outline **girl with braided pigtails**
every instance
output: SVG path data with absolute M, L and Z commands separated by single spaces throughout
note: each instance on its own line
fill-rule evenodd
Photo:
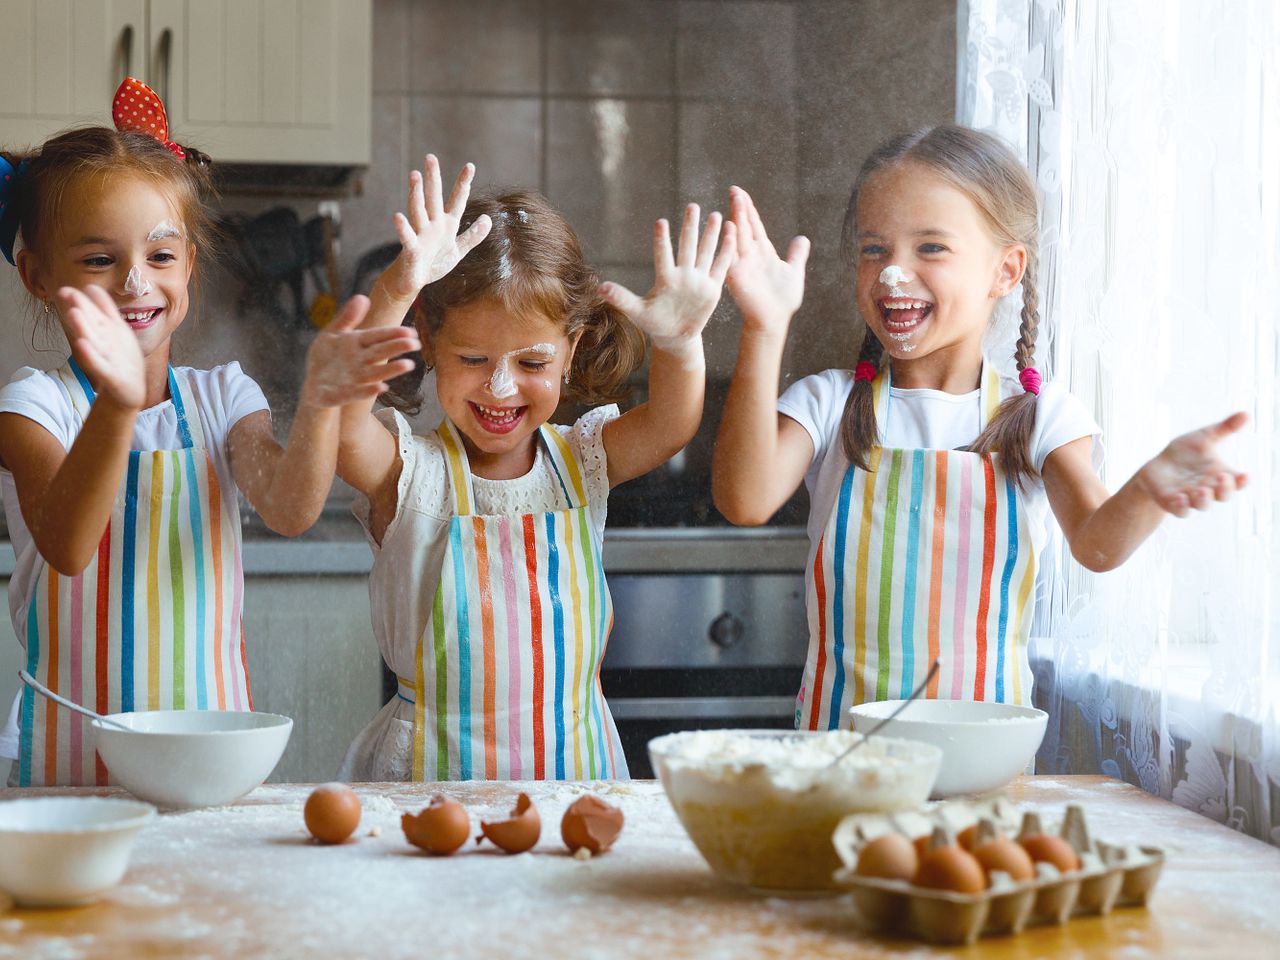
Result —
M 855 265 L 855 299 L 867 327 L 854 370 L 830 370 L 800 380 L 776 398 L 788 322 L 801 301 L 808 242 L 796 237 L 786 259 L 779 258 L 748 195 L 735 188 L 732 200 L 738 255 L 727 282 L 744 318 L 739 356 L 718 439 L 712 475 L 716 505 L 735 524 L 764 524 L 804 479 L 811 496 L 806 584 L 810 645 L 795 713 L 798 728 L 835 729 L 850 704 L 907 697 L 937 658 L 942 666 L 927 688 L 928 697 L 1030 703 L 1032 681 L 1027 650 L 1036 567 L 1057 520 L 1078 562 L 1098 572 L 1121 564 L 1170 512 L 1179 516 L 1229 498 L 1247 479 L 1218 459 L 1215 446 L 1247 421 L 1243 412 L 1177 438 L 1110 496 L 1097 475 L 1099 429 L 1083 405 L 1055 383 L 1044 383 L 1036 367 L 1038 228 L 1034 182 L 1010 150 L 994 136 L 948 124 L 887 141 L 868 158 L 856 179 L 845 218 L 845 246 Z M 1020 287 L 1024 291 L 1014 379 L 1002 377 L 981 351 L 997 303 Z

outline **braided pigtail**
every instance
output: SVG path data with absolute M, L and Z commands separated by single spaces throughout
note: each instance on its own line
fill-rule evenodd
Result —
M 862 470 L 868 470 L 870 451 L 879 441 L 874 403 L 873 382 L 879 370 L 884 350 L 882 344 L 868 328 L 864 334 L 855 371 L 854 381 L 845 405 L 841 422 L 841 437 L 844 451 L 850 463 Z
M 1015 360 L 1024 392 L 1002 401 L 992 420 L 970 448 L 975 452 L 983 454 L 999 453 L 1004 470 L 1020 488 L 1029 480 L 1039 476 L 1030 454 L 1030 446 L 1036 420 L 1036 403 L 1042 381 L 1035 366 L 1035 349 L 1039 320 L 1037 284 L 1038 260 L 1033 249 L 1029 249 L 1026 268 L 1023 278 L 1023 305 L 1018 339 L 1015 346 Z

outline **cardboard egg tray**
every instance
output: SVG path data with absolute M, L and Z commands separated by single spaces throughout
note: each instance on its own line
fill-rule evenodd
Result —
M 902 833 L 910 839 L 942 830 L 949 840 L 963 828 L 980 822 L 980 836 L 996 829 L 1011 837 L 1043 832 L 1038 812 L 1021 813 L 1001 797 L 984 802 L 940 804 L 930 809 L 888 815 L 856 814 L 846 817 L 838 826 L 832 839 L 845 868 L 836 872 L 836 881 L 851 892 L 862 924 L 875 932 L 894 932 L 936 943 L 972 943 L 980 936 L 1014 934 L 1033 924 L 1063 924 L 1075 916 L 1107 914 L 1115 906 L 1145 905 L 1159 877 L 1164 861 L 1164 851 L 1153 847 L 1120 846 L 1091 839 L 1081 807 L 1067 806 L 1057 833 L 1071 844 L 1082 861 L 1082 869 L 1065 873 L 1039 867 L 1035 878 L 1018 883 L 1003 875 L 982 893 L 968 894 L 918 887 L 903 881 L 858 876 L 854 872 L 862 846 L 889 831 Z

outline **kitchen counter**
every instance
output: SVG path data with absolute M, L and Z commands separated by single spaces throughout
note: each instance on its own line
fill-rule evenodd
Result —
M 603 559 L 606 573 L 680 573 L 703 572 L 741 573 L 764 572 L 803 572 L 809 547 L 805 530 L 798 527 L 673 527 L 607 529 Z M 244 548 L 244 569 L 247 576 L 311 575 L 332 576 L 368 574 L 372 561 L 371 549 L 353 519 L 324 517 L 311 532 L 290 540 L 246 525 Z M 0 540 L 0 578 L 12 575 L 15 556 L 10 542 Z
M 657 783 L 359 784 L 365 815 L 356 839 L 338 847 L 315 846 L 304 833 L 300 810 L 309 786 L 268 784 L 234 806 L 162 815 L 140 835 L 126 879 L 99 904 L 72 910 L 0 912 L 0 958 L 297 957 L 494 957 L 691 958 L 1086 957 L 1252 957 L 1272 954 L 1280 937 L 1280 851 L 1119 781 L 1102 777 L 1023 777 L 1008 790 L 1014 802 L 1046 808 L 1081 802 L 1101 839 L 1164 846 L 1168 861 L 1149 908 L 1119 908 L 1107 916 L 1076 919 L 1061 927 L 1032 927 L 1016 937 L 985 938 L 970 948 L 936 948 L 912 941 L 876 939 L 854 925 L 848 896 L 785 899 L 736 890 L 717 880 L 688 841 Z M 543 838 L 531 853 L 511 857 L 485 843 L 448 858 L 429 858 L 405 844 L 399 825 L 400 811 L 420 809 L 434 792 L 444 792 L 466 803 L 473 818 L 503 816 L 520 788 L 529 792 L 543 815 Z M 627 824 L 613 851 L 585 862 L 568 857 L 559 839 L 559 816 L 570 801 L 590 791 L 623 808 Z M 32 793 L 0 789 L 0 800 Z

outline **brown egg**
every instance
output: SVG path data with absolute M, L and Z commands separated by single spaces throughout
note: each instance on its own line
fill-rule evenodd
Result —
M 617 807 L 607 803 L 597 797 L 588 795 L 577 800 L 566 809 L 561 821 L 561 837 L 571 853 L 584 848 L 594 855 L 606 851 L 621 832 L 624 820 L 622 811 Z
M 974 856 L 954 843 L 933 848 L 922 859 L 913 883 L 918 886 L 969 894 L 982 892 L 986 886 L 986 879 L 981 866 Z
M 345 841 L 355 830 L 359 824 L 361 815 L 361 805 L 357 795 L 350 787 L 340 783 L 329 783 L 316 787 L 309 796 L 304 805 L 304 821 L 309 832 L 322 843 L 335 844 Z
M 1019 842 L 1034 861 L 1051 863 L 1061 872 L 1070 872 L 1080 868 L 1080 860 L 1075 851 L 1065 839 L 1049 834 L 1037 834 L 1021 838 Z
M 964 849 L 973 852 L 978 827 L 978 823 L 975 823 L 957 833 L 956 842 Z
M 925 834 L 913 839 L 913 845 L 918 859 L 922 859 L 930 851 L 931 838 L 931 834 Z
M 533 847 L 539 839 L 541 826 L 540 817 L 527 794 L 520 793 L 516 805 L 507 820 L 493 822 L 481 822 L 482 836 L 476 838 L 477 844 L 486 838 L 508 853 L 521 853 Z
M 919 857 L 915 843 L 902 834 L 890 833 L 868 842 L 860 852 L 855 870 L 856 874 L 862 876 L 911 881 L 919 869 Z
M 989 876 L 994 871 L 1004 871 L 1015 881 L 1031 880 L 1035 874 L 1034 863 L 1024 847 L 1013 841 L 1006 838 L 994 838 L 978 845 L 972 852 L 975 857 Z
M 465 842 L 470 833 L 470 819 L 461 803 L 436 794 L 427 806 L 417 815 L 406 813 L 402 815 L 402 828 L 408 842 L 433 854 L 446 855 L 453 853 Z

